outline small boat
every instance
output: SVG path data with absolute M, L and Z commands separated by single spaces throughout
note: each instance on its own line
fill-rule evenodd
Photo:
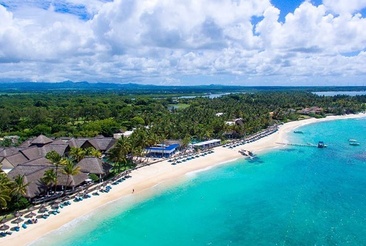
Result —
M 349 139 L 349 144 L 353 146 L 358 146 L 361 144 L 355 139 Z
M 318 144 L 318 148 L 325 148 L 328 146 L 326 145 L 325 145 L 323 141 L 319 141 Z
M 246 150 L 242 149 L 238 151 L 239 153 L 252 159 L 253 158 L 256 156 L 252 153 L 253 152 Z
M 305 133 L 302 131 L 294 131 L 294 133 L 301 134 Z

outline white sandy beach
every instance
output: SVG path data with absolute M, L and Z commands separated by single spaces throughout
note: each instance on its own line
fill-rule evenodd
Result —
M 118 199 L 122 199 L 127 196 L 141 196 L 153 195 L 151 188 L 158 184 L 164 183 L 171 184 L 183 181 L 188 173 L 203 169 L 225 164 L 238 158 L 244 158 L 237 150 L 244 149 L 254 152 L 255 154 L 275 148 L 280 148 L 284 146 L 277 144 L 279 142 L 286 142 L 286 137 L 288 133 L 301 126 L 308 124 L 331 120 L 353 118 L 366 117 L 366 114 L 356 114 L 358 115 L 336 116 L 331 116 L 321 119 L 309 119 L 287 123 L 281 126 L 278 132 L 254 142 L 231 149 L 222 147 L 218 147 L 214 148 L 214 153 L 212 154 L 175 165 L 168 161 L 164 161 L 132 171 L 131 174 L 132 178 L 128 179 L 117 185 L 113 186 L 112 190 L 108 193 L 101 193 L 100 196 L 92 196 L 92 198 L 76 203 L 72 201 L 72 205 L 62 208 L 61 213 L 55 216 L 50 216 L 47 220 L 39 219 L 37 224 L 29 225 L 27 229 L 22 229 L 18 232 L 15 232 L 11 235 L 0 239 L 0 245 L 27 245 L 48 233 L 57 229 L 69 222 L 92 212 L 106 204 Z M 7 223 L 12 227 L 14 224 Z M 133 189 L 136 191 L 131 195 Z

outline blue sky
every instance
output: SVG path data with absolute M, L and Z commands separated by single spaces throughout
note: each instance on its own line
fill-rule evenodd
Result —
M 138 0 L 0 0 L 0 81 L 50 81 L 55 82 L 68 80 L 77 81 L 182 85 L 217 84 L 244 85 L 366 85 L 366 5 L 366 0 L 309 0 L 303 1 L 269 0 Z
M 280 10 L 280 16 L 279 20 L 284 23 L 286 15 L 289 13 L 293 13 L 295 10 L 295 9 L 299 7 L 299 5 L 304 1 L 294 0 L 272 0 L 271 3 Z M 315 0 L 311 1 L 315 6 L 318 6 L 323 3 L 322 2 L 321 0 Z

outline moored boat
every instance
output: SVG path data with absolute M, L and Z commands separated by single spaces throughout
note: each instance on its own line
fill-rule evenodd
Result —
M 255 156 L 252 152 L 247 150 L 242 149 L 238 151 L 240 153 L 245 156 L 247 156 L 251 158 L 254 158 Z
M 349 144 L 353 146 L 357 146 L 361 144 L 355 139 L 349 139 Z
M 323 141 L 319 141 L 318 144 L 318 148 L 325 148 L 328 146 L 326 145 L 325 145 Z

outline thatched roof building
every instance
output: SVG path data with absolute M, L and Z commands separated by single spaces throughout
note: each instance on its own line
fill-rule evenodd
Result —
M 27 185 L 25 197 L 29 198 L 33 198 L 38 196 L 45 192 L 45 187 L 40 181 L 40 180 L 43 176 L 45 171 L 52 167 L 49 165 L 25 164 L 22 164 L 24 165 L 20 165 L 13 169 L 8 173 L 8 177 L 12 179 L 13 179 L 19 175 L 22 176 L 24 175 L 24 182 L 29 184 Z
M 87 157 L 83 159 L 76 165 L 80 167 L 81 172 L 95 174 L 100 176 L 104 176 L 109 173 L 109 172 L 112 167 L 110 164 L 104 162 L 103 163 L 101 159 L 93 157 Z
M 42 146 L 43 146 L 52 142 L 53 140 L 43 135 L 39 135 L 39 136 L 32 141 L 31 140 L 31 145 Z
M 7 172 L 10 178 L 14 178 L 19 175 L 24 176 L 25 183 L 29 183 L 26 195 L 27 198 L 33 198 L 39 196 L 46 191 L 45 185 L 41 183 L 41 179 L 44 175 L 45 171 L 56 167 L 45 157 L 50 151 L 55 151 L 62 156 L 66 156 L 72 147 L 85 148 L 92 147 L 102 152 L 105 152 L 112 148 L 116 141 L 114 138 L 107 138 L 100 136 L 93 138 L 60 138 L 54 140 L 43 135 L 37 137 L 24 142 L 21 147 L 15 148 L 4 148 L 0 149 L 0 162 L 4 171 Z M 81 172 L 79 174 L 69 177 L 61 172 L 62 167 L 59 167 L 58 178 L 58 186 L 69 187 L 75 187 L 81 185 L 89 178 L 88 174 L 96 174 L 101 178 L 108 174 L 112 166 L 110 164 L 104 163 L 101 159 L 93 157 L 86 157 L 77 164 L 80 168 Z

